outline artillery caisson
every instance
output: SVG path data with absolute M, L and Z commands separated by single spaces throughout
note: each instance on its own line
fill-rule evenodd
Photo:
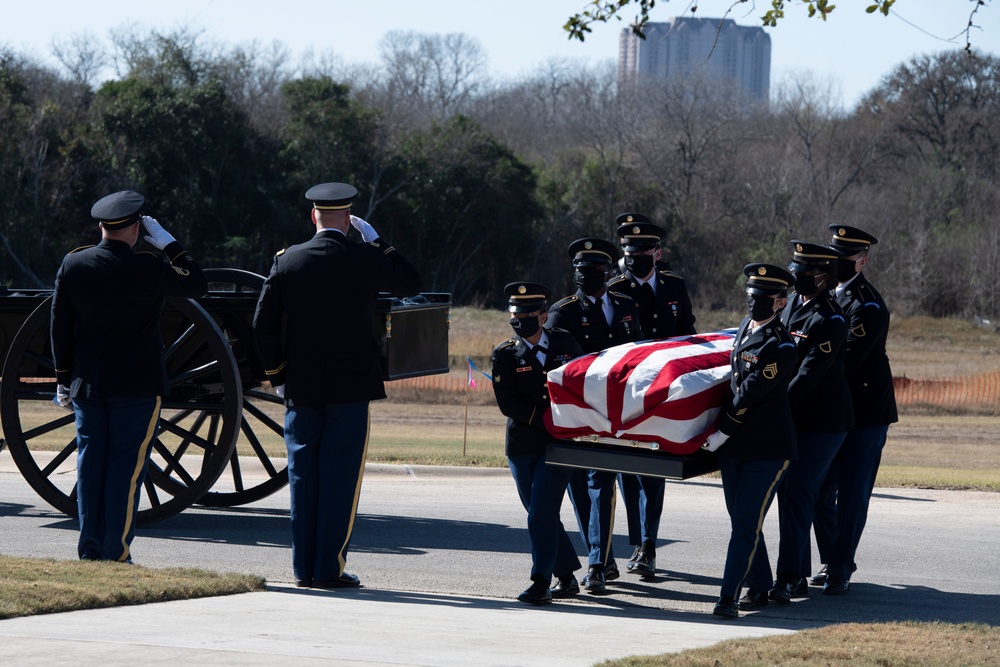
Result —
M 170 392 L 162 404 L 159 434 L 154 443 L 137 521 L 142 524 L 165 519 L 196 503 L 211 506 L 237 506 L 264 498 L 288 484 L 283 441 L 283 403 L 269 388 L 252 332 L 252 317 L 264 277 L 238 269 L 208 269 L 209 293 L 198 299 L 166 299 L 161 325 Z M 7 290 L 0 293 L 0 423 L 12 458 L 26 481 L 44 500 L 66 515 L 76 517 L 76 449 L 74 414 L 52 404 L 56 386 L 49 336 L 51 290 Z M 383 376 L 386 380 L 448 372 L 447 341 L 451 303 L 449 294 L 429 293 L 406 299 L 379 297 L 371 326 L 381 349 Z

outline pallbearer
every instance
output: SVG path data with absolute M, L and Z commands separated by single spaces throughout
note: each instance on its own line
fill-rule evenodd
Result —
M 645 339 L 658 340 L 695 333 L 695 318 L 684 279 L 671 270 L 663 258 L 662 241 L 666 234 L 664 229 L 652 223 L 647 216 L 637 213 L 625 213 L 617 217 L 617 232 L 624 255 L 624 273 L 609 283 L 608 290 L 628 295 L 636 304 Z M 626 572 L 651 578 L 656 572 L 656 546 L 664 499 L 664 478 L 619 474 L 619 481 L 628 519 L 629 541 L 635 550 L 626 564 Z
M 871 246 L 879 242 L 874 236 L 857 228 L 844 225 L 831 225 L 832 236 L 831 245 L 845 255 L 837 262 L 835 297 L 847 320 L 848 334 L 845 346 L 845 376 L 851 392 L 856 425 L 847 435 L 833 463 L 817 508 L 815 527 L 821 557 L 827 565 L 825 574 L 814 578 L 814 583 L 824 584 L 824 594 L 839 595 L 848 593 L 850 579 L 856 568 L 855 555 L 867 519 L 869 504 L 889 426 L 898 420 L 891 370 L 886 352 L 886 341 L 891 316 L 882 297 L 862 273 L 868 263 Z
M 550 603 L 553 597 L 563 598 L 575 595 L 581 590 L 574 574 L 581 565 L 560 519 L 560 509 L 573 469 L 545 463 L 546 447 L 552 440 L 543 423 L 543 415 L 550 409 L 545 372 L 558 367 L 583 354 L 575 339 L 566 331 L 545 328 L 549 291 L 544 285 L 528 282 L 514 282 L 505 287 L 511 318 L 510 323 L 515 335 L 495 348 L 492 357 L 493 390 L 501 412 L 508 417 L 506 433 L 506 453 L 521 501 L 528 513 L 528 530 L 531 541 L 532 558 L 531 585 L 518 596 L 518 601 L 538 605 Z M 556 585 L 549 591 L 553 573 L 557 579 Z
M 638 313 L 631 297 L 608 290 L 607 284 L 612 266 L 619 256 L 616 246 L 603 238 L 580 238 L 569 245 L 568 254 L 572 261 L 577 292 L 555 303 L 548 312 L 551 326 L 568 330 L 586 354 L 643 338 Z M 577 470 L 571 478 L 569 492 L 588 553 L 588 572 L 584 579 L 584 588 L 593 593 L 605 593 L 607 581 L 620 577 L 611 544 L 614 521 L 616 474 L 611 472 Z
M 797 362 L 795 343 L 777 316 L 787 303 L 787 290 L 794 279 L 784 268 L 755 262 L 744 267 L 748 312 L 737 332 L 731 357 L 733 399 L 725 405 L 716 430 L 709 435 L 702 448 L 718 452 L 726 504 L 731 520 L 731 531 L 720 597 L 712 613 L 723 618 L 738 618 L 737 600 L 745 582 L 751 589 L 767 591 L 773 584 L 766 556 L 753 558 L 757 549 L 766 549 L 761 531 L 763 521 L 777 488 L 791 460 L 796 458 L 795 430 L 787 390 Z

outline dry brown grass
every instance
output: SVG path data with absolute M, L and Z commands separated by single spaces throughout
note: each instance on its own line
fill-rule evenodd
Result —
M 0 555 L 0 619 L 37 614 L 150 603 L 155 602 L 232 594 L 265 590 L 265 581 L 259 576 L 230 573 L 223 574 L 197 569 L 183 568 L 149 569 L 141 566 L 98 561 L 88 562 L 13 557 Z
M 789 634 L 756 639 L 727 640 L 706 648 L 656 656 L 632 657 L 598 663 L 603 667 L 768 667 L 775 665 L 802 667 L 821 665 L 826 667 L 959 666 L 1000 664 L 1000 627 L 977 624 L 960 624 L 900 622 L 899 623 L 841 624 Z

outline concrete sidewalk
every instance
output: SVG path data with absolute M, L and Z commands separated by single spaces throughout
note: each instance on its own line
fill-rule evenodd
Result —
M 711 645 L 725 639 L 787 633 L 814 625 L 781 619 L 745 617 L 731 623 L 703 614 L 685 614 L 635 607 L 611 608 L 581 601 L 561 602 L 540 609 L 503 599 L 365 589 L 322 591 L 273 586 L 266 592 L 0 620 L 0 665 L 128 665 L 142 664 L 253 665 L 317 664 L 338 665 L 534 665 L 578 667 L 628 655 L 664 653 Z

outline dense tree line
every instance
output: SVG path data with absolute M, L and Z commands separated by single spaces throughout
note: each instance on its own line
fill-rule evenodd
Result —
M 688 281 L 697 308 L 732 308 L 740 303 L 741 268 L 747 261 L 787 262 L 791 238 L 824 242 L 832 223 L 859 225 L 880 237 L 869 271 L 899 314 L 1000 316 L 1000 227 L 994 220 L 1000 197 L 995 185 L 1000 167 L 1000 60 L 956 51 L 901 64 L 852 110 L 844 112 L 823 84 L 803 78 L 783 87 L 767 105 L 753 104 L 725 85 L 699 76 L 620 89 L 610 64 L 586 69 L 555 60 L 516 80 L 492 81 L 479 43 L 463 35 L 390 34 L 382 41 L 380 66 L 348 67 L 329 57 L 314 57 L 293 67 L 282 45 L 229 47 L 205 43 L 199 35 L 146 33 L 124 29 L 113 34 L 110 48 L 83 39 L 60 45 L 58 71 L 0 48 L 0 282 L 10 287 L 48 287 L 65 252 L 97 238 L 88 208 L 105 193 L 127 187 L 145 193 L 149 209 L 207 266 L 231 266 L 266 274 L 274 251 L 311 235 L 303 191 L 324 180 L 350 181 L 362 192 L 355 209 L 417 262 L 429 290 L 451 292 L 458 304 L 498 305 L 503 284 L 521 277 L 545 282 L 561 293 L 572 291 L 566 245 L 588 234 L 612 239 L 616 214 L 628 210 L 645 212 L 669 230 L 667 258 Z M 97 85 L 93 79 L 110 68 L 114 77 Z

